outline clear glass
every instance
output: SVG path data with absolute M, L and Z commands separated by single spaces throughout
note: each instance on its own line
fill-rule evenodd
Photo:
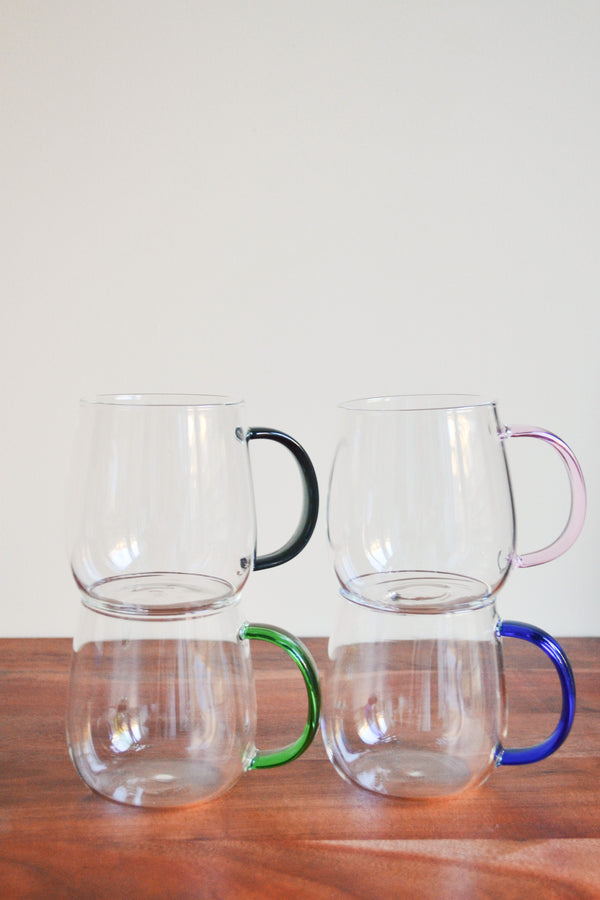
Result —
M 214 397 L 139 395 L 103 397 L 81 403 L 71 487 L 70 542 L 72 572 L 88 606 L 117 614 L 122 608 L 160 615 L 227 603 L 239 593 L 251 572 L 256 540 L 254 503 L 242 403 Z
M 329 758 L 342 778 L 376 793 L 411 799 L 446 797 L 483 784 L 497 765 L 534 762 L 554 752 L 568 736 L 575 710 L 575 688 L 570 664 L 554 640 L 539 629 L 519 623 L 502 623 L 498 619 L 493 598 L 483 599 L 476 607 L 469 601 L 420 613 L 391 611 L 342 599 L 337 624 L 328 644 L 332 668 L 323 686 L 322 735 Z M 507 730 L 507 704 L 502 655 L 502 634 L 535 642 L 550 656 L 560 676 L 563 705 L 559 724 L 548 740 L 531 748 L 505 751 L 503 744 Z
M 224 397 L 197 395 L 109 395 L 82 402 L 73 466 L 69 520 L 69 549 L 73 575 L 87 606 L 110 613 L 133 612 L 150 615 L 167 615 L 226 604 L 239 594 L 253 569 L 281 564 L 296 555 L 311 537 L 318 513 L 318 490 L 314 470 L 306 453 L 292 437 L 271 429 L 247 429 L 243 402 Z M 305 499 L 298 530 L 279 551 L 256 559 L 256 521 L 248 442 L 259 437 L 283 443 L 294 456 L 301 470 Z
M 216 611 L 208 609 L 172 618 L 113 616 L 82 606 L 74 647 L 67 716 L 67 737 L 71 759 L 84 782 L 100 795 L 125 804 L 148 807 L 172 807 L 208 801 L 231 788 L 245 770 L 280 765 L 297 757 L 311 744 L 319 724 L 320 692 L 316 667 L 306 647 L 288 633 L 269 626 L 254 626 L 241 623 L 239 603 L 232 603 Z M 254 637 L 272 642 L 286 650 L 301 669 L 307 689 L 308 715 L 304 731 L 294 744 L 268 752 L 258 751 L 254 742 L 256 727 L 256 700 L 248 639 Z
M 391 609 L 478 601 L 499 591 L 513 565 L 527 566 L 547 561 L 566 551 L 579 534 L 585 514 L 585 487 L 578 461 L 563 441 L 541 428 L 501 425 L 495 403 L 471 396 L 376 397 L 342 404 L 340 434 L 330 478 L 328 504 L 328 532 L 337 577 L 346 596 Z M 519 556 L 515 548 L 515 515 L 504 441 L 510 436 L 530 436 L 549 441 L 562 456 L 570 480 L 573 500 L 570 517 L 559 539 L 543 550 Z
M 314 468 L 303 448 L 289 435 L 267 428 L 246 428 L 243 403 L 226 397 L 195 395 L 109 395 L 82 402 L 73 468 L 69 522 L 69 549 L 73 576 L 82 597 L 81 621 L 75 638 L 67 724 L 68 745 L 75 766 L 88 785 L 103 796 L 136 806 L 171 806 L 208 800 L 228 789 L 245 769 L 273 766 L 291 761 L 308 747 L 318 726 L 320 697 L 316 667 L 304 645 L 286 631 L 265 625 L 241 625 L 240 595 L 252 570 L 280 565 L 299 553 L 312 535 L 318 512 L 318 490 Z M 301 736 L 293 744 L 265 754 L 254 747 L 255 700 L 247 637 L 271 641 L 291 655 L 304 676 L 308 700 L 307 722 Z M 255 508 L 247 442 L 258 439 L 274 440 L 287 448 L 300 467 L 305 502 L 296 531 L 278 551 L 257 558 Z

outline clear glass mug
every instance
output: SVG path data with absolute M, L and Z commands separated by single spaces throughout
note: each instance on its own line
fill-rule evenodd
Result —
M 341 431 L 330 478 L 328 501 L 328 536 L 333 555 L 335 571 L 344 595 L 396 610 L 480 598 L 498 593 L 513 566 L 525 567 L 547 562 L 568 550 L 582 529 L 586 507 L 586 491 L 581 469 L 572 451 L 559 437 L 544 429 L 532 426 L 501 425 L 495 403 L 477 397 L 448 396 L 384 397 L 352 401 L 341 405 Z M 515 551 L 515 515 L 505 448 L 508 438 L 525 436 L 541 439 L 555 448 L 565 464 L 571 488 L 572 502 L 569 518 L 560 536 L 550 546 L 523 555 Z
M 269 428 L 246 428 L 243 402 L 224 397 L 196 395 L 110 395 L 82 402 L 72 479 L 69 533 L 72 571 L 83 605 L 75 638 L 67 717 L 67 737 L 71 757 L 80 775 L 93 790 L 112 799 L 138 806 L 172 806 L 207 800 L 227 790 L 245 769 L 273 766 L 295 759 L 310 744 L 318 726 L 320 696 L 316 666 L 301 641 L 274 626 L 246 624 L 240 610 L 241 592 L 252 570 L 279 565 L 299 554 L 310 538 L 318 515 L 318 487 L 313 465 L 303 448 L 289 435 Z M 256 708 L 248 639 L 267 640 L 283 648 L 300 667 L 308 693 L 308 711 L 305 731 L 294 744 L 265 754 L 254 746 Z M 264 556 L 256 555 L 256 525 L 248 442 L 257 439 L 275 440 L 291 451 L 301 471 L 305 502 L 296 532 L 279 550 Z
M 319 727 L 320 689 L 316 665 L 304 644 L 286 631 L 272 626 L 245 623 L 237 601 L 216 608 L 206 605 L 184 614 L 142 618 L 106 614 L 83 605 L 75 641 L 68 703 L 67 730 L 71 759 L 84 782 L 100 795 L 128 805 L 160 808 L 187 805 L 210 800 L 230 789 L 245 771 L 281 765 L 297 758 L 310 745 Z M 250 639 L 269 641 L 288 653 L 301 670 L 307 691 L 308 709 L 305 727 L 295 742 L 268 752 L 256 748 L 256 699 L 249 643 Z
M 556 640 L 540 629 L 524 623 L 499 620 L 492 597 L 476 601 L 430 606 L 422 612 L 392 611 L 342 598 L 337 624 L 328 643 L 331 669 L 324 681 L 321 729 L 327 754 L 340 776 L 362 788 L 384 795 L 410 799 L 432 799 L 450 796 L 482 784 L 497 766 L 531 763 L 551 755 L 568 736 L 575 710 L 575 685 L 569 661 Z M 516 749 L 504 749 L 507 727 L 507 705 L 502 648 L 503 639 L 509 637 L 529 641 L 542 649 L 552 660 L 560 678 L 562 706 L 558 724 L 551 735 L 539 745 Z

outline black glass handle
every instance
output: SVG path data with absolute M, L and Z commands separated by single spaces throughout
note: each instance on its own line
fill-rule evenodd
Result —
M 300 469 L 303 486 L 303 506 L 301 518 L 298 527 L 288 542 L 279 549 L 271 553 L 260 556 L 255 556 L 254 569 L 258 570 L 278 566 L 290 560 L 300 553 L 310 539 L 316 524 L 319 506 L 319 495 L 317 477 L 312 463 L 303 447 L 292 437 L 275 429 L 263 427 L 253 427 L 248 429 L 246 436 L 246 441 L 264 439 L 276 441 L 286 447 L 293 455 Z

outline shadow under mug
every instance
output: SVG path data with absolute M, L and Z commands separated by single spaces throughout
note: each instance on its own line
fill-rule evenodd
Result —
M 390 612 L 343 599 L 338 624 L 329 641 L 331 672 L 323 684 L 322 735 L 329 758 L 342 778 L 370 791 L 400 798 L 426 799 L 449 796 L 482 784 L 497 766 L 527 764 L 546 758 L 560 747 L 570 731 L 575 711 L 575 684 L 571 666 L 560 645 L 549 634 L 530 624 L 499 620 L 492 597 L 477 604 L 422 613 Z M 561 710 L 557 726 L 547 740 L 533 746 L 513 749 L 504 747 L 507 731 L 507 703 L 502 648 L 503 640 L 510 637 L 533 643 L 547 654 L 557 670 L 561 689 Z

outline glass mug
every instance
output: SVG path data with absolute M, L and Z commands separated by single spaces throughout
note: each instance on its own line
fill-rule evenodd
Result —
M 534 426 L 501 426 L 495 403 L 469 396 L 376 397 L 341 404 L 341 432 L 331 472 L 328 501 L 328 532 L 336 573 L 344 596 L 391 609 L 409 609 L 431 604 L 473 601 L 498 593 L 513 566 L 525 567 L 547 562 L 565 552 L 579 536 L 585 516 L 586 494 L 582 472 L 573 453 L 560 437 Z M 570 515 L 561 535 L 551 545 L 532 553 L 518 554 L 515 547 L 515 514 L 505 448 L 508 438 L 525 436 L 541 439 L 556 448 L 567 468 L 572 498 Z
M 132 615 L 115 616 L 83 606 L 74 646 L 68 709 L 68 740 L 71 757 L 80 776 L 97 794 L 125 804 L 148 807 L 173 807 L 211 800 L 231 788 L 246 770 L 282 765 L 298 757 L 311 743 L 319 726 L 320 690 L 316 665 L 304 644 L 286 631 L 270 626 L 244 623 L 238 601 L 215 608 L 210 605 L 177 616 L 139 619 Z M 268 641 L 284 649 L 301 669 L 307 691 L 308 713 L 304 730 L 295 742 L 267 753 L 256 748 L 256 699 L 249 645 L 249 639 Z
M 316 666 L 305 646 L 281 628 L 246 624 L 240 612 L 240 594 L 252 570 L 279 565 L 299 554 L 310 538 L 318 515 L 318 487 L 313 465 L 302 447 L 290 436 L 269 428 L 245 428 L 243 402 L 224 397 L 196 395 L 110 395 L 82 402 L 69 517 L 72 573 L 81 593 L 82 607 L 75 637 L 67 717 L 67 738 L 71 757 L 79 774 L 92 789 L 106 797 L 136 806 L 164 807 L 206 801 L 228 789 L 245 770 L 282 764 L 296 758 L 310 744 L 318 727 L 320 695 Z M 295 743 L 267 754 L 255 748 L 256 705 L 248 639 L 271 641 L 286 651 L 300 667 L 307 688 L 308 712 L 304 731 Z M 262 557 L 256 555 L 256 526 L 248 442 L 257 439 L 275 440 L 291 451 L 301 470 L 305 503 L 297 530 L 280 549 Z
M 323 689 L 322 734 L 327 753 L 336 770 L 346 780 L 378 794 L 411 799 L 429 799 L 449 796 L 484 783 L 496 766 L 524 764 L 543 759 L 555 751 L 568 736 L 575 710 L 575 685 L 569 661 L 553 637 L 532 625 L 498 619 L 493 598 L 489 597 L 474 603 L 468 599 L 451 607 L 430 605 L 422 612 L 392 611 L 343 599 L 340 614 L 328 646 L 332 667 Z M 507 731 L 507 708 L 501 644 L 507 636 L 532 642 L 546 652 L 556 667 L 561 683 L 562 707 L 558 724 L 549 738 L 535 746 L 506 750 L 503 744 Z

